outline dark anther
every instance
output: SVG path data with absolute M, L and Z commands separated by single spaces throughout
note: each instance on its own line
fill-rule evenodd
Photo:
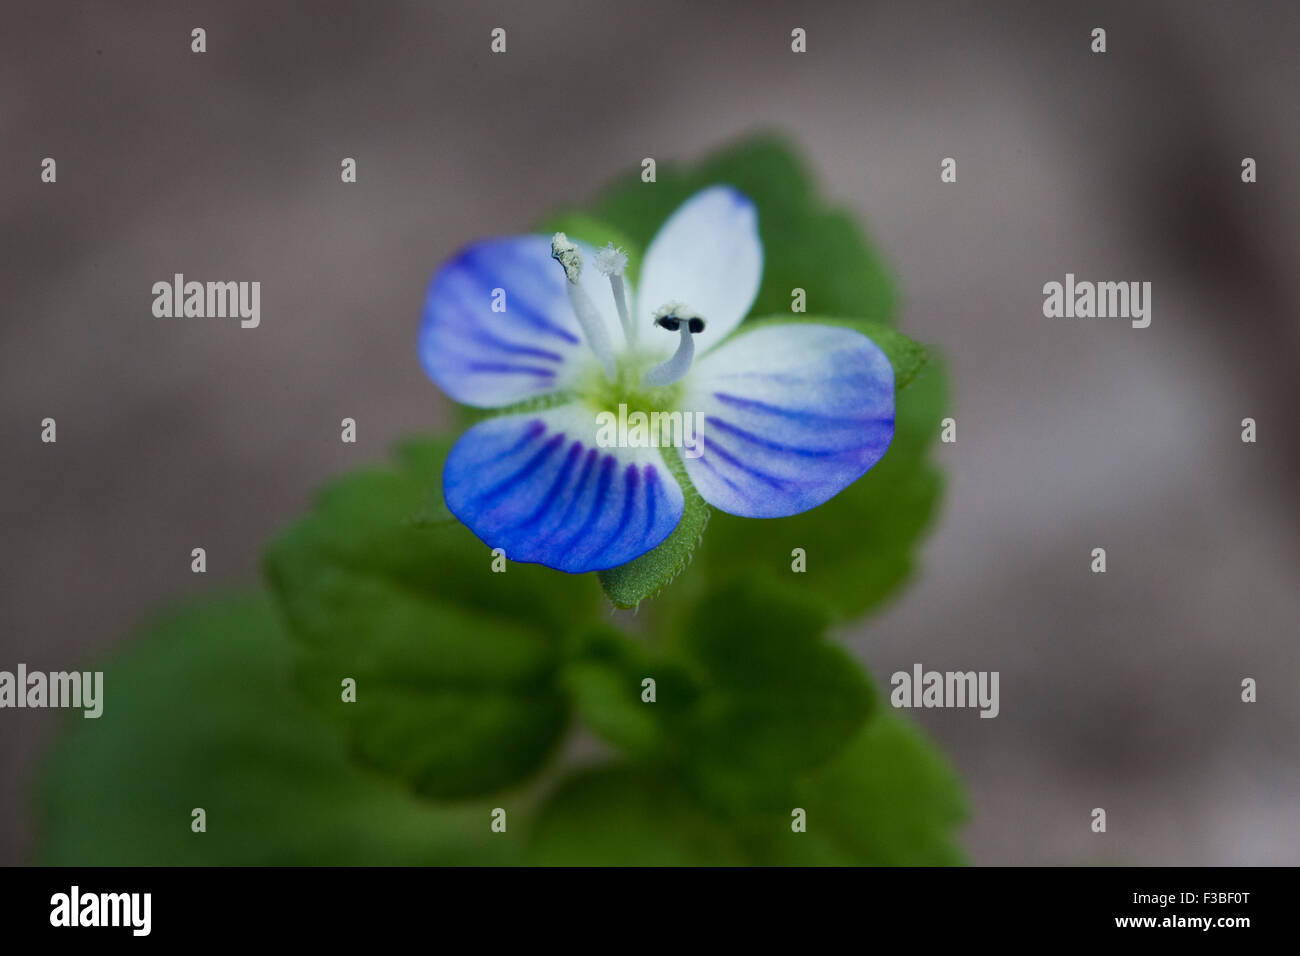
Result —
M 665 315 L 656 319 L 656 324 L 669 331 L 679 331 L 681 320 L 676 316 L 672 315 Z
M 704 319 L 697 317 L 693 317 L 688 320 L 688 329 L 691 334 L 697 334 L 703 331 L 705 327 L 705 323 Z

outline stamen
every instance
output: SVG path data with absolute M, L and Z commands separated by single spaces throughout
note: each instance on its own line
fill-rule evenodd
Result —
M 626 292 L 623 274 L 627 265 L 627 254 L 611 242 L 598 252 L 595 263 L 596 269 L 609 278 L 619 317 L 628 345 L 634 345 L 636 338 L 636 328 L 631 319 L 626 297 Z
M 655 312 L 655 324 L 669 331 L 677 331 L 680 335 L 679 345 L 673 356 L 646 372 L 641 384 L 645 387 L 660 387 L 673 384 L 681 379 L 691 367 L 694 355 L 694 345 L 692 336 L 704 330 L 705 320 L 680 303 L 671 303 Z
M 556 232 L 552 240 L 552 256 L 564 268 L 566 279 L 566 290 L 575 315 L 589 346 L 600 362 L 608 381 L 613 382 L 617 374 L 613 352 L 603 318 L 579 283 L 582 267 L 582 257 L 577 245 L 569 240 L 563 232 Z

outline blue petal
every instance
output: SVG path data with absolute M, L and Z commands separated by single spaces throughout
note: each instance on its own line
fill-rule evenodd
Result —
M 887 356 L 870 340 L 856 331 L 838 327 L 793 324 L 767 327 L 736 336 L 702 358 L 688 375 L 681 409 L 700 413 L 701 455 L 684 457 L 687 474 L 706 501 L 725 512 L 747 517 L 783 517 L 821 505 L 860 477 L 884 456 L 894 432 L 894 375 Z
M 474 425 L 453 447 L 443 471 L 444 498 L 453 514 L 491 548 L 502 548 L 509 560 L 542 564 L 574 574 L 622 565 L 659 545 L 677 525 L 683 513 L 684 495 L 656 448 L 601 448 L 596 445 L 595 413 L 573 404 L 533 413 L 505 415 Z
M 426 295 L 419 338 L 420 357 L 427 373 L 444 392 L 460 403 L 484 408 L 501 407 L 566 388 L 595 360 L 586 345 L 570 305 L 561 268 L 550 257 L 550 239 L 541 235 L 484 240 L 468 246 L 440 268 L 431 281 Z M 609 324 L 617 324 L 610 287 L 590 268 L 583 271 L 583 283 Z M 504 291 L 504 311 L 493 311 L 494 289 Z M 589 259 L 595 252 L 583 246 L 583 255 Z

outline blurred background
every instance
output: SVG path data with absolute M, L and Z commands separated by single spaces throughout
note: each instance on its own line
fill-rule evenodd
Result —
M 682 2 L 39 4 L 9 0 L 0 14 L 2 401 L 0 668 L 65 669 L 89 664 L 174 597 L 256 582 L 262 542 L 306 508 L 311 490 L 332 475 L 384 456 L 394 439 L 447 421 L 447 406 L 419 368 L 413 344 L 425 281 L 442 258 L 471 237 L 520 231 L 556 206 L 581 202 L 643 158 L 688 162 L 746 132 L 775 129 L 796 141 L 829 197 L 853 210 L 896 273 L 903 295 L 902 330 L 944 350 L 954 381 L 958 442 L 937 447 L 950 490 L 913 587 L 847 639 L 883 684 L 899 668 L 1000 670 L 1001 716 L 991 721 L 965 710 L 912 712 L 966 778 L 973 812 L 963 840 L 973 863 L 1300 864 L 1300 447 L 1294 422 L 1300 403 L 1300 121 L 1300 8 L 1290 2 L 693 4 Z M 48 710 L 0 712 L 0 864 L 26 861 L 38 841 L 29 790 L 60 716 Z M 1153 324 L 1140 331 L 1119 320 L 1044 319 L 1041 286 L 1069 272 L 1081 278 L 1153 282 Z M 262 282 L 262 324 L 153 318 L 151 285 L 172 276 Z M 357 419 L 358 444 L 339 443 L 338 421 Z M 1108 837 L 1089 832 L 1095 806 L 1109 811 Z M 207 548 L 208 574 L 190 573 L 190 548 Z M 1241 678 L 1258 679 L 1259 703 L 1239 702 Z M 1089 573 L 1092 548 L 1107 548 L 1109 573 Z M 507 29 L 508 53 L 489 55 L 489 32 Z M 341 158 L 357 158 L 358 183 L 340 184 Z M 40 443 L 40 419 L 57 419 L 58 444 Z M 1258 420 L 1258 444 L 1240 442 L 1241 418 Z M 940 184 L 939 162 L 957 159 L 958 183 Z M 190 30 L 207 29 L 207 54 L 190 53 Z M 789 52 L 793 27 L 807 29 L 807 54 Z M 1090 53 L 1090 31 L 1107 29 L 1108 53 Z M 1258 183 L 1240 182 L 1244 156 L 1258 160 Z M 39 181 L 45 156 L 57 159 L 57 185 Z

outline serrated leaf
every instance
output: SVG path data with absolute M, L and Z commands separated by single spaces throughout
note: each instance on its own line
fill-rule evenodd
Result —
M 915 727 L 888 710 L 873 717 L 838 759 L 801 780 L 793 800 L 806 814 L 806 833 L 793 832 L 789 812 L 767 818 L 760 830 L 755 819 L 746 820 L 747 844 L 759 863 L 776 865 L 841 865 L 924 866 L 955 865 L 964 861 L 954 835 L 968 815 L 957 774 Z
M 770 595 L 752 586 L 738 584 L 710 594 L 691 611 L 682 630 L 656 654 L 617 634 L 604 631 L 588 636 L 573 655 L 565 674 L 584 722 L 638 760 L 672 766 L 689 784 L 721 805 L 740 805 L 784 792 L 794 775 L 828 760 L 847 745 L 872 710 L 874 692 L 848 652 L 826 640 L 826 616 L 808 604 Z M 647 677 L 655 679 L 656 699 L 652 704 L 642 701 L 642 683 Z
M 526 859 L 530 866 L 699 866 L 742 865 L 747 861 L 736 835 L 727 825 L 699 806 L 679 783 L 664 775 L 620 766 L 582 771 L 572 776 L 545 804 L 531 834 Z
M 300 653 L 297 666 L 299 688 L 323 711 L 348 726 L 357 755 L 363 760 L 400 778 L 424 795 L 455 797 L 490 792 L 522 780 L 539 767 L 566 726 L 567 706 L 557 680 L 561 642 L 570 631 L 585 628 L 600 605 L 594 581 L 534 565 L 509 564 L 503 573 L 493 572 L 490 551 L 444 510 L 439 487 L 446 442 L 420 442 L 405 448 L 397 469 L 356 473 L 333 484 L 320 495 L 314 513 L 278 538 L 268 549 L 265 570 Z M 356 702 L 340 701 L 340 682 L 347 677 L 356 681 Z
M 721 809 L 704 801 L 663 766 L 615 766 L 580 772 L 554 793 L 540 810 L 526 856 L 529 864 L 601 866 L 710 865 L 798 865 L 869 866 L 956 865 L 963 861 L 954 835 L 967 813 L 958 782 L 950 768 L 914 728 L 889 712 L 873 716 L 845 750 L 831 763 L 805 774 L 793 784 L 785 806 L 749 812 Z M 794 830 L 795 813 L 803 811 L 803 832 Z
M 701 691 L 699 685 L 678 662 L 660 656 L 653 656 L 644 645 L 609 627 L 601 627 L 581 636 L 575 643 L 564 671 L 564 681 L 574 700 L 577 712 L 585 725 L 628 756 L 647 761 L 665 760 L 671 756 L 672 743 L 668 736 L 664 710 L 656 704 L 660 692 L 670 711 L 681 712 L 693 706 Z M 655 681 L 656 702 L 652 704 L 642 699 L 647 678 Z
M 106 702 L 101 719 L 68 719 L 44 767 L 40 788 L 41 844 L 37 860 L 45 865 L 70 866 L 493 864 L 513 861 L 517 844 L 489 833 L 491 803 L 439 806 L 419 801 L 399 785 L 353 763 L 341 734 L 300 702 L 290 682 L 290 653 L 269 598 L 260 595 L 211 601 L 166 615 L 102 664 Z M 207 832 L 192 832 L 192 812 L 195 807 L 205 810 Z

